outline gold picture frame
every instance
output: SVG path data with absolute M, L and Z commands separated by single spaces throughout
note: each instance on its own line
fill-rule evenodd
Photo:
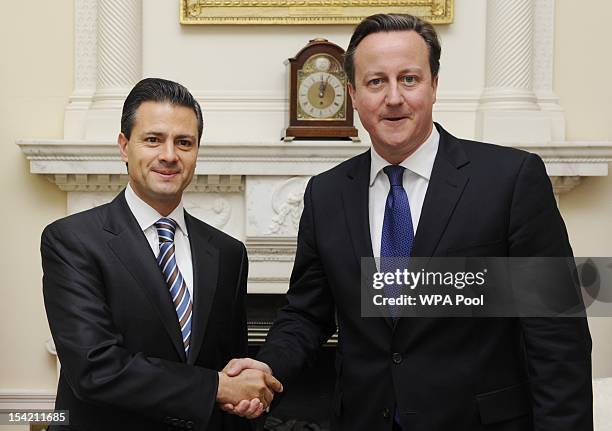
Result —
M 369 15 L 380 13 L 409 13 L 420 17 L 434 24 L 448 24 L 453 21 L 454 7 L 454 0 L 295 0 L 180 0 L 180 24 L 331 24 L 356 24 Z

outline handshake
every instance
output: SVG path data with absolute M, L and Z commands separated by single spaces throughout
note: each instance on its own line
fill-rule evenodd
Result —
M 219 382 L 216 401 L 222 410 L 249 419 L 257 418 L 270 406 L 275 394 L 283 391 L 283 386 L 277 379 L 272 376 L 272 371 L 267 364 L 248 358 L 232 359 L 219 374 Z

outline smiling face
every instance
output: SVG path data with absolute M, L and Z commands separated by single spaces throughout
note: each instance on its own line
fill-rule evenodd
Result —
M 429 63 L 429 52 L 425 40 L 414 31 L 390 31 L 370 34 L 363 39 L 356 48 L 354 59 L 355 71 L 355 85 L 348 85 L 354 109 L 358 112 L 361 122 L 370 135 L 372 144 L 377 152 L 390 163 L 398 164 L 409 156 L 427 139 L 433 127 L 432 110 L 436 100 L 437 78 L 432 79 Z
M 148 101 L 142 103 L 136 111 L 135 119 L 129 141 L 123 133 L 119 134 L 118 141 L 122 160 L 127 163 L 131 187 L 138 196 L 162 215 L 168 215 L 180 202 L 183 191 L 191 181 L 194 173 L 198 150 L 198 123 L 194 110 L 188 107 L 166 103 Z

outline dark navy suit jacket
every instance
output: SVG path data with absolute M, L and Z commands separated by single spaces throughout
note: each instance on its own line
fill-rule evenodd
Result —
M 360 317 L 360 257 L 372 256 L 368 214 L 369 150 L 312 179 L 307 186 L 298 237 L 297 253 L 287 297 L 288 305 L 281 310 L 257 359 L 268 363 L 289 392 L 291 380 L 314 359 L 320 346 L 337 328 L 339 337 L 336 361 L 337 377 L 332 420 L 334 429 L 352 431 L 390 430 L 396 409 L 404 431 L 545 430 L 587 431 L 592 429 L 591 344 L 586 318 L 400 318 L 396 323 L 385 317 Z M 572 256 L 566 229 L 558 210 L 544 165 L 539 156 L 515 149 L 457 139 L 438 125 L 440 141 L 413 246 L 412 256 Z

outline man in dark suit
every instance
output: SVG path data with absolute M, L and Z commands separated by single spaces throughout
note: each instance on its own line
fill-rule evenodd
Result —
M 144 79 L 133 88 L 124 104 L 118 142 L 122 160 L 128 165 L 129 185 L 111 203 L 58 220 L 47 227 L 42 234 L 43 291 L 48 320 L 61 365 L 55 409 L 69 411 L 70 429 L 88 430 L 183 429 L 216 430 L 250 430 L 247 420 L 228 415 L 217 408 L 216 404 L 256 398 L 267 405 L 274 394 L 269 387 L 280 389 L 279 382 L 258 370 L 237 380 L 218 372 L 230 358 L 247 354 L 245 303 L 248 262 L 245 248 L 242 243 L 183 211 L 182 193 L 193 178 L 203 126 L 200 106 L 187 89 L 177 83 L 160 79 Z
M 456 138 L 432 121 L 432 109 L 436 99 L 440 50 L 434 27 L 410 15 L 376 15 L 365 19 L 355 30 L 346 53 L 345 64 L 353 104 L 372 140 L 372 149 L 312 178 L 306 188 L 295 262 L 287 296 L 288 303 L 280 312 L 257 359 L 234 359 L 225 369 L 230 376 L 253 367 L 272 373 L 290 389 L 291 380 L 313 360 L 322 343 L 338 328 L 337 374 L 332 423 L 336 430 L 473 431 L 592 430 L 590 336 L 585 318 L 407 318 L 361 317 L 361 257 L 426 256 L 572 256 L 566 230 L 557 208 L 550 182 L 541 159 L 531 153 Z M 252 415 L 255 408 L 246 401 L 224 408 L 240 415 Z

